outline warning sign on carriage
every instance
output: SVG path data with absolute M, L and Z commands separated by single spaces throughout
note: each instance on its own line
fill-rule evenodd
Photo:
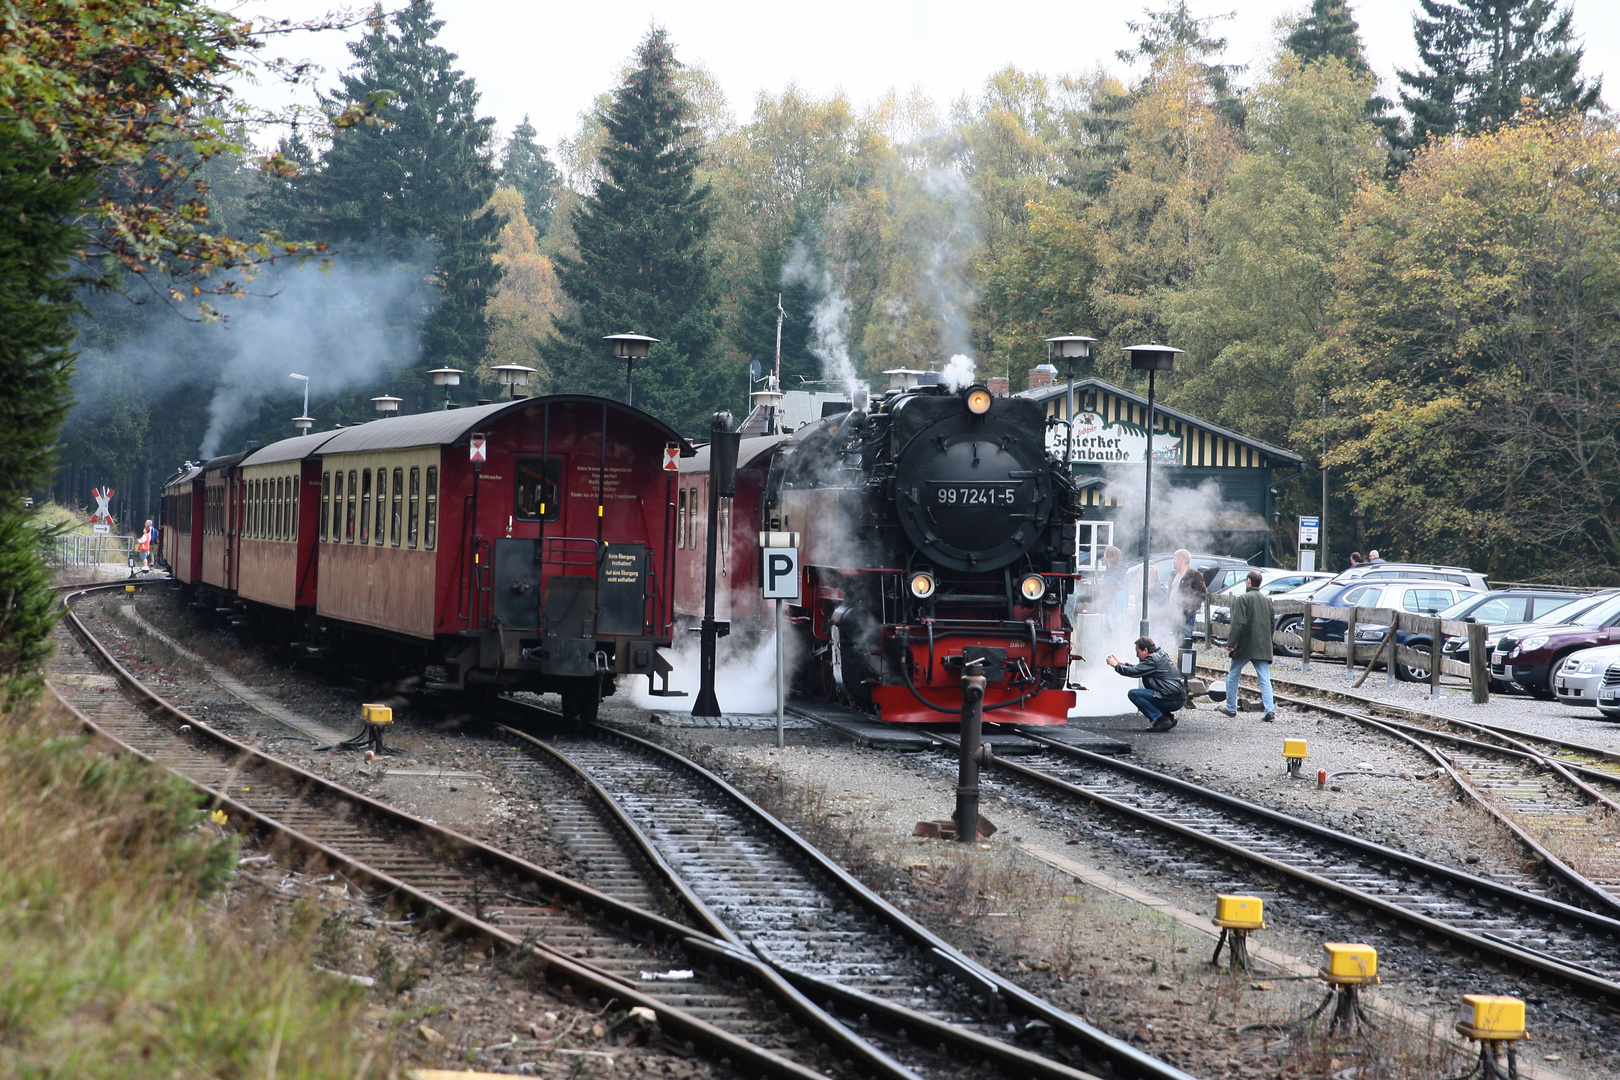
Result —
M 679 443 L 666 443 L 664 450 L 663 471 L 678 472 Z
M 482 433 L 472 433 L 469 439 L 469 460 L 475 462 L 483 462 L 488 460 L 487 455 L 486 436 Z

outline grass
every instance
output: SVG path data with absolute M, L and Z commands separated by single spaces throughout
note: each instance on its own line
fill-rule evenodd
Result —
M 299 916 L 296 905 L 278 921 L 268 906 L 226 891 L 237 861 L 235 841 L 205 817 L 189 788 L 151 765 L 94 754 L 41 707 L 0 716 L 0 1076 L 24 1078 L 212 1077 L 274 1080 L 381 1075 L 387 1071 L 381 1045 L 356 1033 L 366 991 L 318 972 L 311 965 L 322 944 L 319 919 Z

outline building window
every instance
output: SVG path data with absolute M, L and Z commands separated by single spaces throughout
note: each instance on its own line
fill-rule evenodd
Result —
M 434 467 L 427 467 L 426 474 L 424 536 L 424 549 L 433 550 L 436 544 L 438 492 L 438 469 Z
M 374 543 L 378 545 L 384 544 L 386 537 L 386 531 L 388 491 L 388 474 L 386 468 L 377 468 L 376 473 L 376 513 L 374 521 Z
M 330 501 L 330 481 L 331 475 L 329 471 L 323 471 L 321 482 L 321 495 L 320 512 L 318 528 L 318 535 L 321 540 L 325 540 L 328 536 Z
M 364 545 L 370 542 L 371 501 L 372 491 L 372 473 L 370 469 L 361 470 L 360 477 L 361 486 L 360 495 L 360 529 L 359 542 Z
M 400 467 L 395 467 L 392 474 L 391 512 L 389 536 L 393 547 L 401 546 L 403 527 L 404 470 Z
M 358 490 L 357 470 L 350 469 L 348 473 L 348 492 L 345 515 L 345 541 L 352 544 L 355 539 L 356 513 Z
M 561 472 L 561 461 L 556 458 L 527 458 L 518 460 L 516 468 L 515 515 L 519 520 L 557 522 L 560 516 L 558 489 Z
M 419 512 L 420 504 L 420 467 L 411 467 L 409 475 L 409 498 L 407 544 L 409 548 L 416 548 L 418 544 Z

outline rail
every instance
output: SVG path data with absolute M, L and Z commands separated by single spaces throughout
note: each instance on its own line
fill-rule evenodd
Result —
M 135 552 L 137 540 L 134 536 L 105 534 L 89 535 L 73 533 L 56 535 L 55 562 L 62 566 L 79 566 L 109 564 L 128 565 L 130 557 Z

